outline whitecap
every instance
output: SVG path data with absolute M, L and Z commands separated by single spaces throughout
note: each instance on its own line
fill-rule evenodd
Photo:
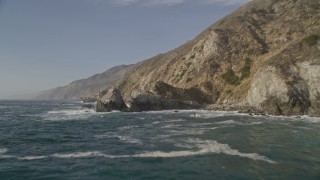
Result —
M 72 110 L 64 110 L 52 111 L 48 111 L 47 114 L 52 115 L 67 115 L 65 116 L 72 115 L 76 115 L 83 114 L 94 113 L 96 112 L 92 109 L 84 109 L 80 110 L 78 109 L 74 109 Z
M 237 115 L 239 114 L 235 111 L 203 111 L 201 115 L 201 117 L 208 119 L 209 118 L 222 117 L 230 115 Z
M 225 121 L 217 122 L 217 124 L 233 124 L 246 126 L 259 125 L 264 123 L 262 122 L 253 122 L 247 123 L 237 122 L 233 120 L 227 120 Z
M 117 136 L 117 138 L 124 142 L 134 144 L 143 144 L 141 140 L 137 139 L 127 136 Z
M 85 119 L 89 117 L 98 114 L 92 109 L 66 109 L 62 110 L 48 111 L 47 113 L 43 114 L 43 119 L 46 120 L 56 121 L 63 120 L 68 120 L 81 119 Z
M 4 148 L 0 148 L 0 154 L 4 154 L 8 152 L 8 149 Z
M 247 125 L 259 125 L 264 123 L 262 122 L 252 122 Z
M 14 156 L 10 155 L 5 154 L 8 152 L 8 149 L 4 148 L 0 148 L 0 159 L 14 158 Z
M 308 122 L 313 123 L 320 123 L 320 118 L 318 117 L 303 116 L 300 118 Z
M 237 156 L 248 158 L 254 160 L 258 160 L 265 161 L 272 164 L 276 164 L 277 162 L 274 161 L 267 158 L 267 157 L 260 155 L 256 153 L 243 153 L 238 150 L 234 149 L 233 149 L 227 144 L 221 144 L 216 141 L 210 140 L 205 140 L 205 141 L 198 139 L 190 139 L 185 142 L 195 144 L 196 147 L 200 149 L 201 150 L 195 151 L 200 154 L 212 153 L 216 153 L 220 154 L 220 153 L 228 155 Z
M 51 155 L 52 157 L 61 158 L 77 158 L 92 157 L 103 157 L 106 155 L 98 151 L 93 151 L 91 152 L 78 152 L 74 153 L 62 154 L 55 154 Z
M 215 141 L 206 140 L 206 141 L 201 140 L 197 139 L 189 139 L 186 143 L 190 143 L 194 144 L 194 150 L 190 150 L 192 147 L 190 144 L 182 145 L 184 144 L 179 144 L 176 146 L 184 146 L 190 149 L 189 150 L 175 151 L 166 152 L 162 151 L 150 151 L 129 155 L 111 155 L 103 153 L 98 151 L 86 152 L 79 152 L 64 154 L 54 154 L 50 156 L 60 158 L 77 158 L 94 157 L 117 158 L 154 158 L 152 157 L 161 158 L 167 158 L 184 157 L 200 155 L 209 154 L 211 153 L 216 154 L 224 154 L 233 156 L 237 156 L 257 161 L 264 161 L 272 164 L 276 164 L 277 162 L 270 159 L 262 155 L 255 153 L 243 153 L 236 149 L 232 149 L 229 145 L 225 144 L 221 144 Z
M 15 156 L 10 155 L 6 155 L 0 154 L 0 159 L 6 159 L 11 158 L 15 158 Z
M 35 160 L 47 158 L 47 156 L 26 156 L 24 157 L 19 157 L 16 159 L 23 160 Z
M 277 162 L 257 153 L 243 153 L 236 149 L 232 149 L 228 144 L 222 144 L 212 140 L 189 139 L 182 143 L 178 143 L 174 146 L 179 147 L 187 148 L 189 150 L 173 151 L 166 152 L 162 151 L 148 151 L 140 153 L 129 155 L 111 155 L 103 153 L 99 151 L 79 152 L 68 153 L 62 154 L 64 153 L 58 153 L 47 156 L 31 156 L 17 157 L 3 154 L 7 152 L 6 148 L 1 150 L 0 158 L 15 158 L 21 160 L 37 160 L 51 157 L 60 158 L 82 158 L 93 157 L 116 158 L 150 158 L 154 157 L 161 158 L 167 158 L 184 157 L 201 155 L 208 154 L 222 154 L 241 157 L 246 158 L 257 161 L 264 161 L 272 164 L 276 164 Z
M 209 128 L 199 128 L 202 130 L 214 130 L 220 128 L 218 127 L 213 127 Z
M 104 133 L 106 134 L 96 135 L 94 137 L 99 139 L 110 138 L 116 138 L 123 142 L 133 144 L 143 144 L 141 140 L 139 139 L 134 138 L 129 136 L 124 136 L 118 135 L 114 133 Z

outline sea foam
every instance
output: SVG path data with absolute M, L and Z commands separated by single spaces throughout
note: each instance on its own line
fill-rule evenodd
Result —
M 67 109 L 63 110 L 49 111 L 42 116 L 44 120 L 56 121 L 67 120 L 81 119 L 85 119 L 89 117 L 97 114 L 94 110 L 90 109 L 81 109 L 83 110 L 77 109 Z
M 159 151 L 148 151 L 134 154 L 122 155 L 114 155 L 106 154 L 102 152 L 98 151 L 81 152 L 67 153 L 56 153 L 51 155 L 43 156 L 45 155 L 37 156 L 21 156 L 23 157 L 18 156 L 6 155 L 8 149 L 0 149 L 0 158 L 15 158 L 19 160 L 37 160 L 51 157 L 58 158 L 82 158 L 93 157 L 116 158 L 171 158 L 180 157 L 195 156 L 207 154 L 222 154 L 241 157 L 246 158 L 257 161 L 262 161 L 267 162 L 272 164 L 276 164 L 277 162 L 270 159 L 262 155 L 255 153 L 243 153 L 236 149 L 231 148 L 228 144 L 222 144 L 212 140 L 189 139 L 181 143 L 177 143 L 176 146 L 179 147 L 183 147 L 187 149 L 185 150 L 175 151 L 171 151 L 167 152 L 158 150 Z
M 246 158 L 257 161 L 262 161 L 267 162 L 272 164 L 276 164 L 277 162 L 270 159 L 262 155 L 255 153 L 243 153 L 236 149 L 232 149 L 229 145 L 225 144 L 221 144 L 215 141 L 208 140 L 204 141 L 199 139 L 190 139 L 186 142 L 190 144 L 183 145 L 179 144 L 179 148 L 183 146 L 188 148 L 188 150 L 174 151 L 167 152 L 161 151 L 148 151 L 140 153 L 129 155 L 111 155 L 103 153 L 98 151 L 86 152 L 79 152 L 64 154 L 54 154 L 50 157 L 63 158 L 75 158 L 94 157 L 117 158 L 170 158 L 181 157 L 194 156 L 208 154 L 222 154 L 241 157 Z M 191 147 L 195 148 L 194 150 L 190 150 Z M 190 143 L 195 145 L 191 146 Z

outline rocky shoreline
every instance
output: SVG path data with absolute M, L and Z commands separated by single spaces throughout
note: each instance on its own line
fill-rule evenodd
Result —
M 297 113 L 293 112 L 289 113 L 281 113 L 281 111 L 272 111 L 263 110 L 250 106 L 246 105 L 226 104 L 212 104 L 200 103 L 196 101 L 189 101 L 177 99 L 171 99 L 162 97 L 151 92 L 145 92 L 143 91 L 135 92 L 133 96 L 129 100 L 125 101 L 122 96 L 120 90 L 116 88 L 111 88 L 99 97 L 97 98 L 95 104 L 91 107 L 97 112 L 110 112 L 114 111 L 131 112 L 153 111 L 170 110 L 185 110 L 196 109 L 203 110 L 226 111 L 234 111 L 251 115 L 257 115 L 266 116 L 270 115 L 281 116 L 298 116 L 307 115 L 313 117 L 320 117 L 320 114 L 304 113 Z

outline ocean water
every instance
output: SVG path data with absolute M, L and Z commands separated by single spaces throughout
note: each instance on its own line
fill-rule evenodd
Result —
M 302 117 L 287 117 L 251 116 L 234 112 L 221 112 L 192 110 L 175 112 L 171 111 L 131 113 L 114 112 L 110 113 L 96 113 L 90 110 L 81 110 L 81 103 L 36 102 L 28 101 L 0 101 L 0 180 L 15 179 L 83 179 L 87 180 L 102 179 L 263 179 L 320 179 L 320 118 Z

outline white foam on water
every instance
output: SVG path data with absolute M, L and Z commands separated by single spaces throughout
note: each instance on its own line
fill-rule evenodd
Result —
M 255 125 L 259 125 L 264 123 L 262 122 L 257 122 L 245 123 L 239 122 L 232 120 L 227 120 L 225 121 L 217 122 L 217 124 L 231 124 L 242 125 L 246 126 Z
M 7 155 L 6 153 L 8 152 L 8 149 L 4 148 L 0 148 L 0 159 L 6 159 L 11 158 L 15 158 L 15 157 L 11 155 Z
M 239 124 L 233 120 L 227 120 L 225 121 L 217 122 L 217 124 Z
M 68 120 L 81 119 L 85 119 L 89 117 L 98 114 L 92 109 L 66 109 L 62 110 L 48 111 L 47 113 L 43 114 L 43 119 L 46 120 L 56 121 L 63 120 Z
M 203 116 L 200 116 L 207 119 L 210 118 L 221 117 L 229 115 L 235 115 L 237 114 L 238 116 L 238 113 L 234 111 L 203 111 L 201 115 Z
M 15 158 L 15 156 L 9 155 L 4 155 L 0 154 L 0 159 L 6 159 L 11 158 Z
M 168 124 L 161 127 L 162 128 L 170 129 L 173 128 L 180 127 L 183 125 L 175 124 Z
M 202 130 L 214 130 L 220 128 L 218 127 L 213 127 L 209 128 L 199 128 Z
M 171 114 L 176 113 L 174 111 L 176 110 L 164 110 L 160 111 L 146 111 L 142 113 L 149 114 Z
M 86 152 L 80 152 L 65 154 L 54 154 L 50 157 L 63 158 L 75 158 L 94 157 L 117 158 L 150 158 L 154 157 L 161 158 L 167 158 L 184 157 L 200 155 L 209 154 L 224 154 L 233 156 L 237 156 L 257 161 L 262 161 L 267 162 L 272 164 L 276 164 L 277 162 L 267 158 L 267 157 L 260 155 L 256 153 L 243 153 L 236 149 L 232 149 L 229 145 L 225 144 L 221 144 L 215 141 L 209 140 L 189 139 L 186 143 L 188 144 L 178 144 L 177 146 L 188 148 L 188 150 L 166 152 L 162 151 L 149 151 L 136 154 L 128 155 L 111 155 L 103 153 L 98 151 Z M 189 150 L 193 148 L 196 150 Z
M 262 161 L 267 162 L 272 164 L 276 164 L 277 162 L 270 159 L 262 155 L 255 153 L 243 153 L 236 149 L 232 149 L 228 144 L 223 144 L 216 142 L 218 141 L 210 140 L 192 139 L 188 139 L 183 142 L 176 143 L 175 146 L 185 148 L 188 150 L 172 151 L 168 152 L 160 151 L 148 151 L 140 153 L 129 155 L 111 155 L 103 153 L 99 151 L 80 152 L 66 153 L 56 153 L 51 155 L 45 156 L 44 155 L 38 156 L 25 156 L 21 157 L 9 155 L 5 154 L 9 151 L 6 149 L 0 149 L 0 159 L 7 158 L 15 158 L 19 160 L 37 160 L 51 157 L 60 158 L 82 158 L 93 157 L 116 158 L 147 158 L 154 157 L 165 158 L 184 157 L 200 155 L 209 154 L 222 154 L 241 157 L 246 158 L 257 161 Z M 126 138 L 123 139 L 127 140 Z
M 8 152 L 8 149 L 4 148 L 0 148 L 0 154 L 4 154 Z
M 9 151 L 8 150 L 7 148 L 0 148 L 0 159 L 4 159 L 15 158 L 15 156 L 5 154 Z
M 4 109 L 11 108 L 9 106 L 0 106 L 0 109 Z
M 69 110 L 62 110 L 52 111 L 48 111 L 47 114 L 52 115 L 76 115 L 83 114 L 94 113 L 96 112 L 92 109 L 81 109 L 83 110 L 76 109 L 73 109 Z
M 141 144 L 139 145 L 143 144 L 141 140 L 139 139 L 134 138 L 129 136 L 124 136 L 118 135 L 115 133 L 104 133 L 106 134 L 96 135 L 94 137 L 99 139 L 112 138 L 116 138 L 123 142 L 131 144 Z
M 259 125 L 264 123 L 262 122 L 253 122 L 251 123 L 247 124 L 249 125 Z
M 195 114 L 191 114 L 190 117 L 195 117 L 198 118 L 203 116 L 197 113 L 193 113 Z
M 74 153 L 62 154 L 55 154 L 51 155 L 51 157 L 62 158 L 77 158 L 92 157 L 105 157 L 106 155 L 98 151 L 93 151 L 91 152 L 78 152 Z
M 186 120 L 180 119 L 175 119 L 173 120 L 165 120 L 160 122 L 165 123 L 170 123 L 179 122 L 183 122 Z
M 136 128 L 140 128 L 141 126 L 128 125 L 128 126 L 119 127 L 118 130 L 125 131 L 123 130 L 128 130 Z
M 315 123 L 320 123 L 320 117 L 313 117 L 307 116 L 303 116 L 300 118 L 308 122 Z
M 23 160 L 35 160 L 47 158 L 47 156 L 26 156 L 24 157 L 19 157 L 16 159 Z
M 143 144 L 141 140 L 127 136 L 117 136 L 117 138 L 126 143 L 137 144 Z
M 191 124 L 192 127 L 198 127 L 212 125 L 216 125 L 213 123 L 197 123 L 195 124 Z
M 154 157 L 169 158 L 178 157 L 182 157 L 198 155 L 200 154 L 196 151 L 173 151 L 169 152 L 157 151 L 152 151 L 150 152 L 146 152 L 139 154 L 132 155 L 131 157 L 135 157 L 146 158 Z
M 267 158 L 267 157 L 260 155 L 256 153 L 243 153 L 238 150 L 234 149 L 233 149 L 227 144 L 221 144 L 216 141 L 210 140 L 190 139 L 185 142 L 193 144 L 201 150 L 195 151 L 199 154 L 216 153 L 220 154 L 220 153 L 228 155 L 237 156 L 248 158 L 254 160 L 266 161 L 267 162 L 272 164 L 276 164 L 277 162 L 274 161 Z

